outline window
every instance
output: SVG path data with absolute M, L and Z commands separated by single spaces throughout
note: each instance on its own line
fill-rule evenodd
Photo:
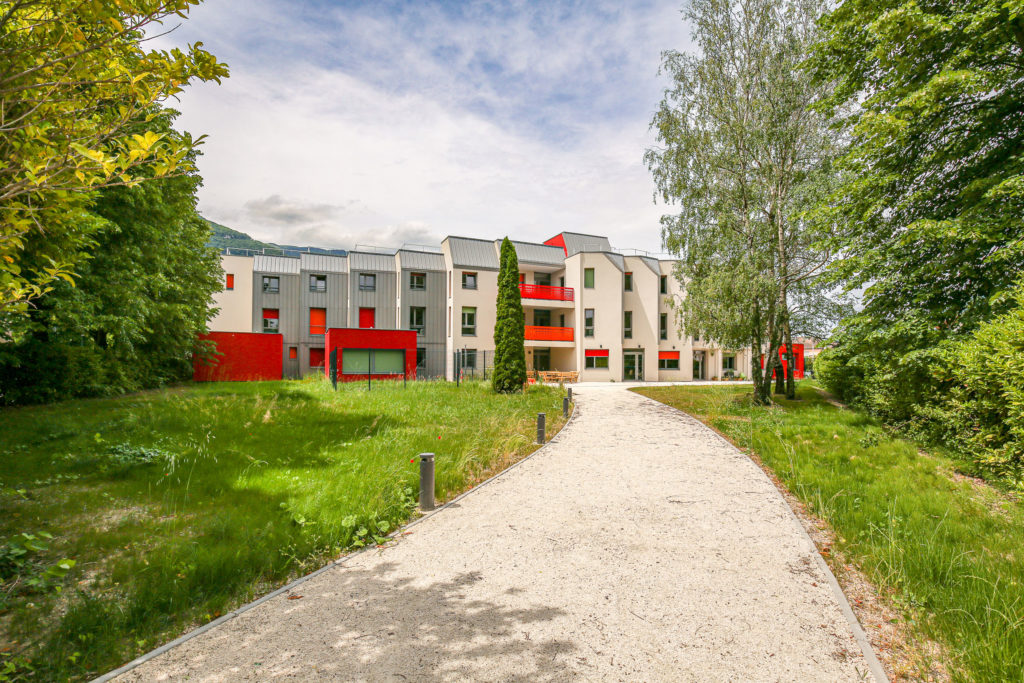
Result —
M 312 292 L 326 292 L 327 284 L 327 279 L 326 275 L 319 275 L 313 274 L 309 276 L 309 290 Z
M 262 310 L 263 326 L 263 333 L 277 333 L 279 330 L 279 309 L 272 309 L 266 308 Z
M 462 274 L 462 289 L 471 289 L 473 290 L 477 289 L 477 273 L 473 272 L 464 272 Z
M 659 369 L 664 370 L 679 370 L 679 361 L 678 357 L 672 358 L 665 358 L 659 357 Z
M 425 330 L 425 307 L 410 307 L 409 311 L 410 313 L 409 326 L 411 330 L 415 330 L 419 334 L 424 334 Z
M 310 308 L 309 313 L 309 335 L 321 335 L 326 334 L 326 308 Z
M 521 284 L 525 284 L 525 273 L 519 273 L 519 283 Z
M 474 349 L 463 349 L 460 354 L 462 358 L 462 369 L 476 369 L 477 351 Z
M 609 366 L 609 351 L 601 349 L 585 349 L 585 369 L 607 369 Z
M 623 335 L 625 339 L 632 339 L 632 311 L 624 311 Z
M 375 328 L 375 309 L 371 307 L 360 307 L 358 313 L 358 328 L 371 329 Z
M 585 309 L 584 314 L 584 337 L 594 337 L 594 309 Z
M 417 350 L 416 362 L 417 370 L 425 369 L 426 363 L 427 349 L 424 347 L 418 347 Z
M 289 359 L 297 359 L 297 347 L 293 346 L 289 347 Z
M 660 294 L 668 294 L 668 287 L 667 280 L 668 276 L 664 275 L 660 275 Z
M 325 348 L 310 348 L 309 353 L 309 368 L 323 368 L 325 365 Z
M 550 273 L 534 273 L 534 284 L 544 286 L 551 286 L 551 277 Z
M 633 291 L 633 272 L 624 272 L 624 291 Z
M 722 373 L 723 377 L 730 377 L 735 375 L 736 369 L 736 362 L 735 354 L 730 353 L 728 354 L 723 354 L 722 359 Z
M 234 274 L 225 274 L 225 290 L 234 290 Z
M 409 278 L 409 289 L 415 291 L 424 291 L 426 288 L 426 273 L 416 272 L 411 272 Z
M 668 330 L 667 313 L 660 313 L 660 329 L 659 336 L 661 340 L 667 340 L 668 336 Z
M 595 275 L 594 268 L 584 268 L 584 288 L 594 288 L 595 284 Z
M 400 349 L 343 349 L 342 354 L 342 373 L 348 375 L 387 374 L 404 374 L 405 351 Z
M 262 276 L 262 291 L 265 293 L 279 293 L 280 283 L 280 278 L 276 276 Z
M 376 275 L 371 273 L 359 273 L 358 278 L 359 291 L 376 291 Z
M 476 336 L 476 307 L 462 307 L 462 335 L 467 336 Z

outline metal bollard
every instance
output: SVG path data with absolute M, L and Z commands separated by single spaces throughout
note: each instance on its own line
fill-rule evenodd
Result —
M 570 402 L 572 401 L 572 387 L 569 387 L 567 390 L 567 396 Z
M 537 420 L 537 444 L 545 444 L 545 427 L 546 413 L 538 413 Z
M 569 411 L 569 397 L 563 397 L 563 417 L 568 417 Z
M 434 453 L 420 453 L 420 509 L 423 511 L 429 511 L 435 508 L 434 494 L 435 488 L 435 457 Z

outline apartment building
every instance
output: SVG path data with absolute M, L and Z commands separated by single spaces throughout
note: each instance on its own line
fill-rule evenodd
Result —
M 500 241 L 450 236 L 437 248 L 406 246 L 396 249 L 357 249 L 344 256 L 299 253 L 291 256 L 237 253 L 234 249 L 222 256 L 226 288 L 215 297 L 219 311 L 209 326 L 213 332 L 281 333 L 283 340 L 283 375 L 290 378 L 324 370 L 324 338 L 328 328 L 358 328 L 417 331 L 416 365 L 418 377 L 455 379 L 457 351 L 463 373 L 481 374 L 493 358 Z M 606 237 L 564 232 L 542 243 L 513 241 L 519 261 L 520 292 L 524 309 L 527 368 L 532 371 L 577 372 L 581 381 L 673 381 L 750 375 L 750 349 L 728 350 L 684 334 L 673 305 L 684 295 L 673 273 L 675 262 L 638 252 L 614 250 Z

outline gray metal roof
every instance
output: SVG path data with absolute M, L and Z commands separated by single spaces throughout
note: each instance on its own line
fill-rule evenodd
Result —
M 512 241 L 520 263 L 526 263 L 564 266 L 565 254 L 561 247 L 547 245 L 536 243 Z M 500 253 L 501 240 L 496 240 L 495 244 Z
M 258 272 L 288 274 L 299 274 L 300 270 L 300 259 L 295 257 L 257 255 L 254 256 L 253 271 Z
M 348 257 L 326 255 L 320 254 L 304 253 L 300 255 L 301 269 L 307 271 L 325 272 L 344 273 L 348 272 Z
M 445 260 L 442 253 L 434 253 L 403 249 L 396 252 L 401 265 L 402 270 L 445 271 Z
M 609 241 L 607 237 L 581 234 L 577 233 L 563 232 L 561 234 L 564 240 L 568 257 L 580 252 L 609 251 L 612 249 Z
M 659 264 L 657 259 L 650 257 L 640 257 L 641 259 L 655 274 L 660 276 L 660 269 Z
M 348 256 L 349 260 L 349 267 L 351 271 L 364 271 L 393 272 L 397 271 L 395 256 L 393 255 L 350 251 Z
M 494 243 L 488 240 L 481 240 L 457 237 L 448 237 L 444 240 L 448 243 L 454 267 L 481 268 L 495 270 L 499 268 L 498 256 Z
M 609 252 L 605 252 L 605 256 L 621 271 L 625 271 L 624 257 L 620 254 L 613 253 Z

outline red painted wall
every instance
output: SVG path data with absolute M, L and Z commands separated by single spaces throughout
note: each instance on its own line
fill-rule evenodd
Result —
M 390 350 L 405 349 L 405 376 L 409 379 L 416 379 L 416 354 L 417 332 L 413 330 L 394 330 L 351 328 L 331 328 L 327 330 L 325 349 L 325 374 L 329 373 L 329 360 L 331 351 L 337 348 L 337 378 L 339 382 L 367 381 L 367 375 L 342 375 L 344 349 L 386 349 Z M 373 374 L 372 379 L 397 379 L 394 375 Z
M 203 364 L 197 359 L 194 363 L 194 381 L 234 381 L 279 380 L 283 378 L 283 339 L 282 334 L 212 332 L 200 335 L 200 339 L 214 341 L 217 353 L 222 354 L 215 357 L 212 365 Z
M 567 257 L 567 249 L 565 244 L 563 235 L 561 233 L 557 235 L 544 242 L 545 245 L 561 247 L 566 255 Z
M 793 343 L 793 349 L 795 362 L 794 375 L 794 379 L 803 379 L 805 371 L 804 356 L 804 345 Z M 783 377 L 787 372 L 787 368 L 786 345 L 781 345 L 779 352 L 780 359 L 783 367 Z M 762 354 L 761 361 L 761 367 L 764 368 L 764 357 Z

